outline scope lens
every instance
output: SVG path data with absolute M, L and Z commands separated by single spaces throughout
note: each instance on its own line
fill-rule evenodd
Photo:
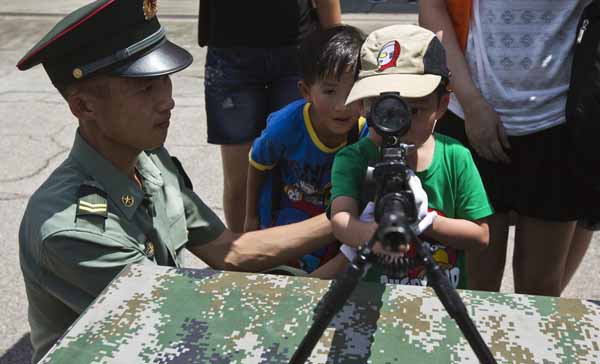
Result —
M 373 107 L 372 114 L 373 121 L 379 129 L 391 134 L 399 134 L 401 135 L 407 131 L 410 126 L 410 112 L 407 103 L 399 97 L 395 96 L 384 96 L 378 100 Z

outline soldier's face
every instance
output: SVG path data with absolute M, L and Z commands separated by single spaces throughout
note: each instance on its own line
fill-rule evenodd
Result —
M 172 85 L 169 76 L 162 76 L 151 78 L 134 78 L 106 77 L 107 94 L 97 103 L 97 127 L 103 138 L 108 142 L 140 151 L 160 147 L 165 141 L 170 123 L 171 111 L 175 105 L 172 96 Z

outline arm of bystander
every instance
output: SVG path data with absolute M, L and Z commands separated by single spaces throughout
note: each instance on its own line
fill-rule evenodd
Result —
M 340 0 L 314 0 L 314 1 L 319 19 L 319 22 L 322 28 L 329 28 L 341 24 L 341 9 Z
M 442 42 L 447 53 L 448 65 L 452 75 L 450 85 L 465 113 L 465 131 L 469 141 L 477 154 L 488 160 L 507 163 L 511 161 L 503 149 L 510 146 L 500 118 L 492 106 L 487 102 L 473 82 L 463 51 L 458 41 L 449 12 L 448 7 L 461 2 L 459 1 L 441 0 L 421 0 L 419 4 L 419 24 L 424 27 L 434 32 L 442 33 Z

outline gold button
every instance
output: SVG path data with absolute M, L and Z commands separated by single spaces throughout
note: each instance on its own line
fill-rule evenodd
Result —
M 79 79 L 83 77 L 83 71 L 79 68 L 75 68 L 73 71 L 73 76 L 75 79 Z
M 145 253 L 148 258 L 153 259 L 154 257 L 155 252 L 154 243 L 151 241 L 147 241 L 145 245 Z
M 127 207 L 131 207 L 133 206 L 135 201 L 133 197 L 130 195 L 123 195 L 121 198 L 122 203 Z

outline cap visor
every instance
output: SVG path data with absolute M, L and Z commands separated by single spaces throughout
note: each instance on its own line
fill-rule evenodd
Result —
M 406 74 L 378 74 L 378 75 L 367 77 L 356 81 L 347 97 L 346 104 L 365 98 L 378 96 L 384 92 L 398 92 L 401 97 L 412 98 L 417 98 L 426 96 L 432 93 L 437 87 L 441 80 L 441 76 L 428 74 L 424 75 Z
M 140 57 L 123 65 L 120 65 L 111 71 L 113 74 L 125 77 L 152 77 L 170 74 L 177 72 L 186 68 L 192 63 L 193 59 L 192 55 L 184 49 L 172 43 L 166 39 L 161 42 L 151 50 L 147 52 Z

